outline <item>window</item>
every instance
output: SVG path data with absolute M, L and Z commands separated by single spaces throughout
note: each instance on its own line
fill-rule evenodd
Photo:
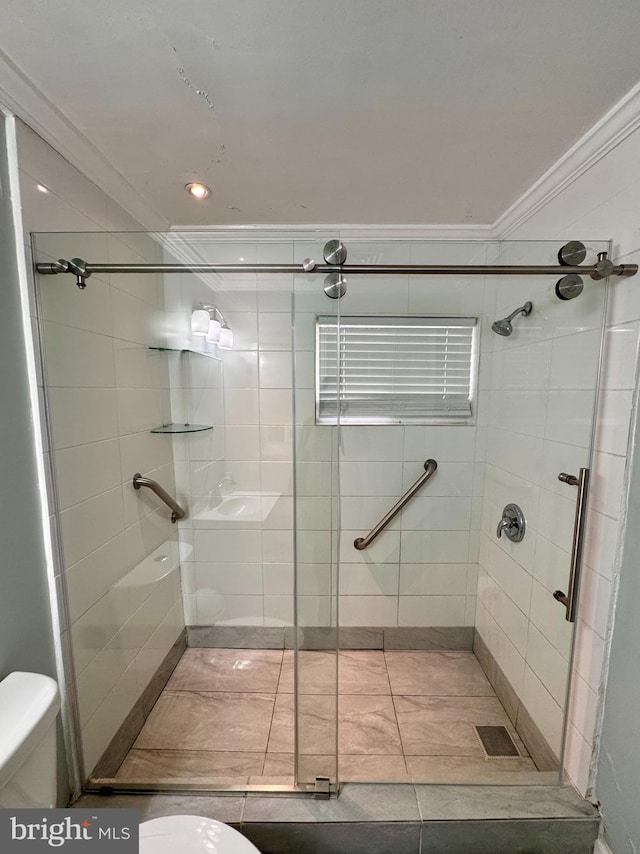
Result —
M 380 424 L 470 419 L 472 411 L 476 318 L 402 317 L 341 317 L 338 327 L 336 317 L 318 317 L 316 332 L 316 423 L 336 424 L 339 398 L 340 422 L 344 424 Z

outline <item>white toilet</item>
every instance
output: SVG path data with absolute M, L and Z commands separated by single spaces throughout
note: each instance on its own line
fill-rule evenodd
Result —
M 26 672 L 13 672 L 0 683 L 0 808 L 52 808 L 56 804 L 56 719 L 60 706 L 58 687 L 55 681 L 48 676 Z
M 139 854 L 259 854 L 258 849 L 239 832 L 225 824 L 213 819 L 192 815 L 176 815 L 154 819 L 140 824 Z

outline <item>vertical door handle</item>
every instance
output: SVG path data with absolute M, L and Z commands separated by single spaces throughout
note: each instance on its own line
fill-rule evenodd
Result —
M 588 492 L 590 469 L 581 467 L 578 477 L 565 473 L 560 473 L 557 479 L 569 485 L 578 487 L 570 568 L 568 593 L 558 590 L 553 593 L 554 598 L 566 607 L 566 621 L 575 623 L 577 607 L 577 600 L 580 576 L 584 533 L 586 521 Z

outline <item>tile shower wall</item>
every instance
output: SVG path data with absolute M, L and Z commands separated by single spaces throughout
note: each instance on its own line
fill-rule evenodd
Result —
M 169 542 L 174 535 L 167 513 L 149 494 L 136 494 L 129 483 L 135 471 L 146 472 L 173 490 L 173 465 L 170 441 L 148 433 L 169 411 L 168 367 L 146 349 L 160 334 L 164 319 L 162 283 L 153 277 L 91 277 L 86 291 L 80 292 L 70 277 L 41 280 L 40 292 L 45 372 L 50 404 L 52 446 L 44 445 L 56 466 L 59 527 L 54 516 L 50 521 L 53 538 L 60 537 L 65 564 L 56 570 L 65 579 L 69 598 L 68 626 L 73 644 L 85 767 L 90 772 L 183 627 L 177 555 Z M 77 256 L 134 262 L 155 260 L 157 249 L 147 236 L 103 233 L 140 227 L 23 124 L 19 127 L 19 161 L 25 234 L 63 228 L 68 232 L 103 232 L 99 234 L 37 235 L 37 253 L 40 260 Z M 157 558 L 168 553 L 170 561 L 144 561 L 157 548 Z M 47 194 L 37 190 L 38 183 L 49 189 Z M 31 270 L 31 247 L 25 247 Z M 51 486 L 50 508 L 55 500 Z
M 483 443 L 483 403 L 477 396 L 473 424 L 436 425 L 342 426 L 339 455 L 341 524 L 339 598 L 340 626 L 431 627 L 468 627 L 474 625 L 482 464 L 476 456 Z M 478 316 L 482 325 L 485 294 L 484 280 L 452 283 L 448 278 L 360 276 L 348 278 L 347 293 L 339 302 L 342 315 L 405 315 Z M 297 360 L 309 366 L 303 389 L 298 381 L 296 412 L 305 438 L 299 443 L 308 457 L 328 452 L 331 445 L 325 434 L 331 428 L 314 426 L 315 403 L 313 374 L 315 315 L 331 312 L 332 306 L 316 283 L 297 277 L 296 296 Z M 475 244 L 440 245 L 403 242 L 371 243 L 348 241 L 349 264 L 442 263 L 443 255 L 455 256 L 460 263 L 484 263 L 488 247 Z M 325 554 L 319 553 L 320 544 L 328 549 L 329 501 L 325 497 L 324 520 L 313 498 L 307 513 L 303 496 L 299 497 L 298 528 L 300 532 L 299 573 L 304 584 L 311 582 L 325 594 L 333 592 Z M 425 459 L 432 457 L 439 463 L 437 473 L 367 550 L 355 550 L 354 539 L 366 535 L 422 473 Z M 318 247 L 299 247 L 297 261 L 308 255 L 318 255 Z M 329 620 L 329 599 L 326 595 L 320 615 Z
M 479 597 L 476 624 L 477 631 L 556 756 L 561 752 L 567 677 L 571 650 L 572 626 L 564 620 L 564 610 L 551 594 L 557 589 L 566 589 L 575 510 L 575 490 L 557 481 L 559 471 L 575 472 L 588 464 L 604 305 L 601 285 L 589 280 L 580 300 L 560 302 L 554 294 L 553 284 L 524 278 L 514 281 L 502 279 L 496 283 L 494 317 L 502 317 L 530 298 L 534 306 L 530 316 L 514 321 L 514 334 L 505 338 L 489 332 L 482 349 L 492 364 L 487 390 L 488 416 L 485 492 L 480 549 Z M 503 264 L 553 263 L 557 247 L 542 243 L 508 245 L 498 260 Z M 504 506 L 513 501 L 522 507 L 528 525 L 522 543 L 512 543 L 505 537 L 497 539 L 495 533 Z M 589 247 L 592 259 L 605 244 Z
M 613 621 L 613 595 L 619 572 L 634 572 L 636 567 L 624 566 L 624 558 L 617 550 L 626 507 L 626 473 L 629 450 L 630 425 L 636 420 L 637 357 L 640 328 L 640 289 L 636 278 L 611 280 L 607 310 L 604 360 L 599 397 L 591 494 L 585 548 L 583 577 L 577 627 L 577 641 L 569 715 L 567 768 L 572 779 L 584 793 L 594 786 L 593 757 L 598 737 L 598 709 L 605 685 L 607 647 Z M 639 192 L 640 132 L 635 131 L 537 212 L 509 238 L 536 239 L 553 235 L 566 240 L 601 234 L 613 236 L 612 257 L 621 263 L 638 263 L 640 259 L 640 196 Z M 601 796 L 596 777 L 595 794 Z
M 167 277 L 166 290 L 168 340 L 178 347 L 202 348 L 221 361 L 191 355 L 191 420 L 215 424 L 213 432 L 174 439 L 178 491 L 192 506 L 191 518 L 181 523 L 181 537 L 192 559 L 182 567 L 188 625 L 291 625 L 293 620 L 293 458 L 291 292 L 295 286 L 297 488 L 299 617 L 301 625 L 330 625 L 333 584 L 330 564 L 332 427 L 315 426 L 314 357 L 316 315 L 333 310 L 316 277 L 253 277 L 201 278 Z M 340 601 L 342 626 L 473 626 L 483 466 L 484 431 L 481 404 L 474 424 L 457 426 L 351 426 L 343 428 L 340 465 L 342 523 Z M 346 314 L 484 314 L 484 282 L 458 282 L 378 278 L 352 280 L 340 309 Z M 231 244 L 198 239 L 198 258 L 222 263 L 291 261 L 320 256 L 323 243 Z M 353 539 L 368 531 L 419 475 L 428 456 L 438 459 L 439 471 L 425 490 L 368 551 L 354 550 Z M 215 303 L 228 318 L 236 336 L 233 351 L 219 351 L 189 334 L 188 321 L 192 309 L 201 302 Z M 451 248 L 392 243 L 349 244 L 350 262 L 429 262 Z M 218 486 L 228 474 L 237 495 L 259 494 L 265 518 L 242 521 L 211 519 L 220 498 Z M 486 258 L 484 245 L 455 246 L 456 259 L 480 263 Z M 174 395 L 174 411 L 185 405 L 182 394 Z
M 191 625 L 287 626 L 293 623 L 293 470 L 291 364 L 291 277 L 226 276 L 166 276 L 167 342 L 172 346 L 200 351 L 206 355 L 171 356 L 172 416 L 177 421 L 185 411 L 189 420 L 214 427 L 209 432 L 173 437 L 178 495 L 191 507 L 189 518 L 179 523 L 185 559 L 182 564 L 186 622 Z M 195 242 L 185 238 L 189 257 L 220 263 L 292 262 L 292 244 L 251 244 L 223 242 L 200 236 Z M 217 304 L 234 331 L 234 347 L 225 351 L 190 333 L 190 314 L 200 303 Z M 228 490 L 230 498 L 248 507 L 235 514 L 233 505 L 220 503 Z

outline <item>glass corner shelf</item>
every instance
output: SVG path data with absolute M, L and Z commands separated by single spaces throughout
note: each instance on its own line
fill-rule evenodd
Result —
M 150 432 L 154 434 L 181 434 L 207 431 L 213 429 L 213 425 L 202 425 L 186 423 L 169 423 L 153 429 Z
M 219 361 L 219 357 L 213 354 L 187 348 L 177 348 L 162 346 L 149 346 L 147 349 L 151 351 L 160 352 L 173 352 L 182 354 L 184 353 L 188 353 Z

